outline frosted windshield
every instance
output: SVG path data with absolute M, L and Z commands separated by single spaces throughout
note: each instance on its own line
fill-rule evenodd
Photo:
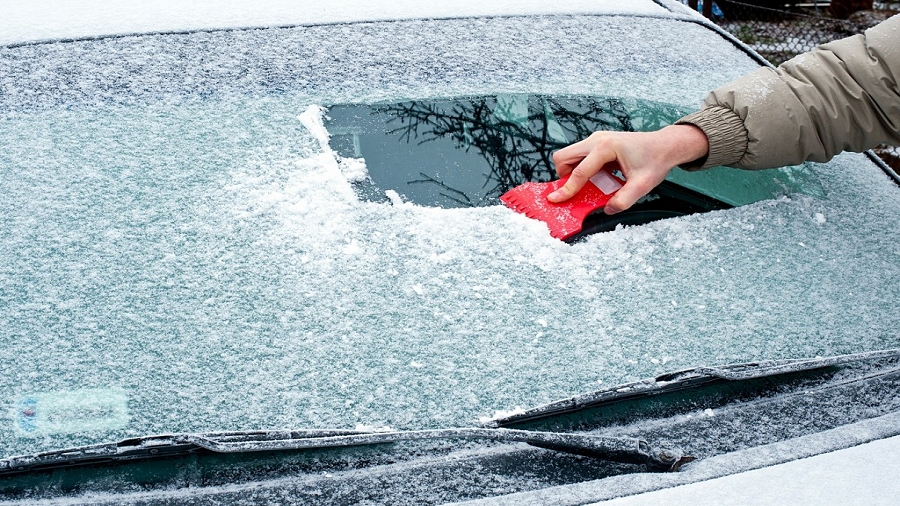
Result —
M 524 93 L 640 99 L 692 109 L 709 89 L 756 66 L 750 59 L 700 25 L 669 20 L 575 17 L 425 21 L 127 38 L 0 49 L 0 379 L 6 415 L 0 423 L 0 457 L 148 434 L 277 428 L 387 426 L 397 429 L 471 425 L 483 416 L 692 365 L 845 353 L 897 346 L 898 315 L 891 304 L 900 294 L 898 190 L 863 156 L 847 155 L 814 169 L 823 191 L 812 196 L 789 192 L 748 206 L 617 230 L 570 246 L 551 238 L 544 226 L 499 206 L 447 209 L 415 205 L 400 198 L 389 204 L 360 200 L 350 184 L 360 167 L 339 159 L 328 143 L 321 105 L 391 103 L 415 99 Z M 555 42 L 559 32 L 578 34 L 565 49 Z

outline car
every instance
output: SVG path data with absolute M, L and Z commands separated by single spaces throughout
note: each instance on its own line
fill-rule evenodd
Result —
M 546 225 L 500 205 L 497 197 L 519 183 L 554 179 L 551 152 L 598 129 L 653 130 L 697 108 L 706 92 L 767 63 L 732 36 L 673 0 L 425 5 L 397 2 L 375 8 L 349 0 L 316 9 L 270 1 L 265 15 L 253 16 L 250 2 L 187 11 L 156 1 L 157 11 L 103 9 L 99 0 L 84 12 L 55 11 L 42 32 L 20 18 L 41 9 L 20 7 L 5 21 L 0 56 L 0 309 L 0 387 L 9 412 L 0 429 L 0 494 L 8 502 L 223 503 L 593 503 L 743 473 L 898 436 L 898 329 L 900 179 L 871 153 L 838 155 L 832 162 L 751 172 L 725 168 L 690 173 L 678 170 L 630 211 L 613 217 L 595 213 L 570 243 L 551 238 Z

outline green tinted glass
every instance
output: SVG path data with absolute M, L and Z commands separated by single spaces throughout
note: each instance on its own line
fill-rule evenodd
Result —
M 446 100 L 426 100 L 374 105 L 334 105 L 329 110 L 328 128 L 332 148 L 344 159 L 363 158 L 367 171 L 355 179 L 354 184 L 361 199 L 386 201 L 385 190 L 394 190 L 405 199 L 421 205 L 441 207 L 470 207 L 497 204 L 502 193 L 526 181 L 548 181 L 556 178 L 551 156 L 553 151 L 601 130 L 624 131 L 651 131 L 670 124 L 688 112 L 681 108 L 656 102 L 608 97 L 555 97 L 519 94 L 502 95 Z M 789 193 L 821 194 L 821 187 L 810 172 L 793 168 L 754 172 L 716 168 L 708 171 L 689 173 L 676 168 L 668 178 L 672 182 L 735 207 Z

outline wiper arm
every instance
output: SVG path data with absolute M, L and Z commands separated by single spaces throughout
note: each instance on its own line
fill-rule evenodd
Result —
M 714 367 L 699 367 L 679 372 L 658 376 L 655 381 L 665 381 L 670 377 L 677 379 L 683 375 L 706 375 L 728 380 L 735 381 L 758 378 L 811 370 L 845 364 L 852 362 L 900 357 L 900 349 L 888 349 L 861 353 L 810 359 L 776 360 L 755 362 Z
M 583 394 L 560 400 L 507 416 L 496 418 L 486 423 L 485 427 L 499 427 L 517 423 L 540 419 L 550 416 L 573 412 L 588 408 L 612 404 L 632 399 L 693 389 L 715 383 L 735 382 L 815 370 L 860 361 L 894 358 L 900 357 L 900 349 L 890 349 L 862 353 L 810 359 L 782 360 L 763 361 L 712 367 L 697 367 L 665 374 L 649 379 Z
M 317 449 L 362 446 L 418 440 L 453 439 L 484 439 L 503 442 L 524 442 L 534 446 L 616 462 L 643 465 L 653 471 L 676 471 L 685 463 L 694 459 L 677 450 L 655 449 L 642 439 L 496 428 L 453 428 L 433 430 L 369 432 L 361 431 L 323 430 L 237 432 L 198 434 L 177 434 L 130 439 L 115 443 L 95 445 L 0 460 L 0 476 L 80 464 L 84 465 L 189 454 L 204 450 L 216 453 L 237 453 Z
M 86 465 L 110 462 L 138 460 L 142 459 L 185 455 L 197 452 L 201 447 L 179 439 L 187 434 L 169 434 L 148 436 L 127 439 L 117 442 L 104 443 L 0 459 L 0 476 L 18 473 L 78 465 Z M 273 434 L 281 434 L 287 437 L 326 437 L 361 433 L 360 431 L 344 430 L 301 430 L 297 431 L 222 432 L 209 434 L 208 437 L 231 438 L 265 439 Z

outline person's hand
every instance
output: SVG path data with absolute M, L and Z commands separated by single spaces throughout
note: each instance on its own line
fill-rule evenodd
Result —
M 596 132 L 586 139 L 561 149 L 552 155 L 559 176 L 571 175 L 565 185 L 548 196 L 550 202 L 558 203 L 566 201 L 573 196 L 603 167 L 607 165 L 622 172 L 627 182 L 610 200 L 604 208 L 605 214 L 614 214 L 627 209 L 662 182 L 674 166 L 693 161 L 706 156 L 709 148 L 707 138 L 703 131 L 692 125 L 683 124 L 670 126 L 654 132 Z

